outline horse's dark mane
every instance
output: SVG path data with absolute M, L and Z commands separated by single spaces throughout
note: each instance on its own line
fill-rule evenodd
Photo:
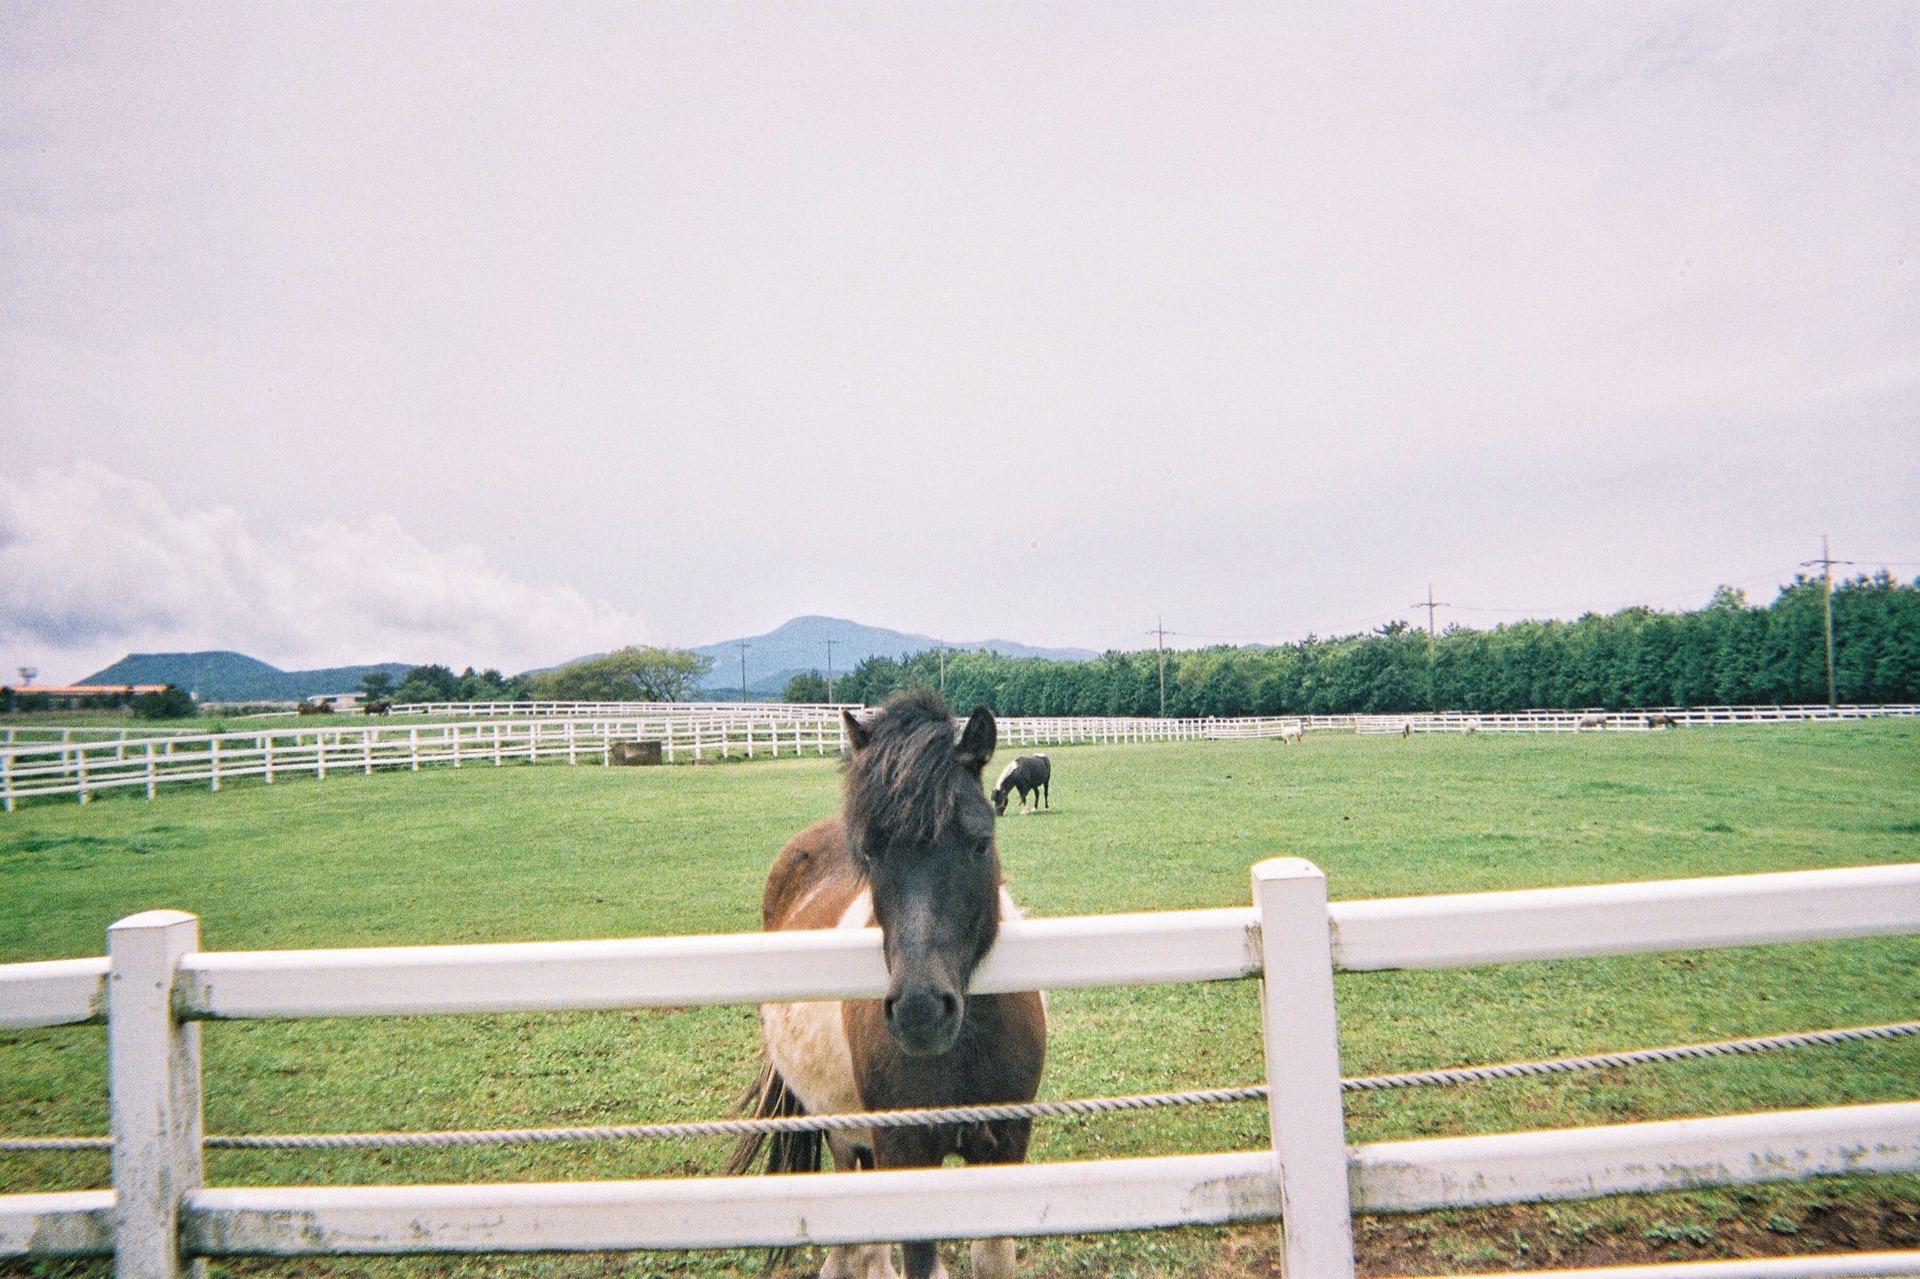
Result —
M 862 723 L 870 737 L 867 746 L 855 754 L 846 771 L 845 819 L 848 835 L 857 855 L 867 856 L 868 832 L 882 833 L 888 839 L 930 844 L 952 818 L 967 792 L 982 796 L 978 774 L 957 758 L 954 719 L 944 699 L 932 688 L 919 687 L 893 694 L 879 711 Z

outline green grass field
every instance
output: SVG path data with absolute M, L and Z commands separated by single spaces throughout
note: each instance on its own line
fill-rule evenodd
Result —
M 1317 733 L 1296 749 L 1264 741 L 1057 749 L 1053 811 L 1001 821 L 1000 850 L 1016 896 L 1036 915 L 1245 904 L 1251 863 L 1281 853 L 1312 858 L 1337 899 L 1920 860 L 1920 723 L 1881 722 L 1631 734 L 1382 738 Z M 229 949 L 580 938 L 753 929 L 764 868 L 788 835 L 837 806 L 837 768 L 826 761 L 694 769 L 476 768 L 285 781 L 27 808 L 0 820 L 0 962 L 101 954 L 106 925 L 136 910 L 174 906 L 200 915 L 203 947 Z M 210 1133 L 527 1126 L 707 1117 L 723 1113 L 752 1073 L 756 1042 L 751 1008 L 656 1012 L 206 1025 L 206 1129 Z M 1344 1073 L 1367 1074 L 1914 1018 L 1920 1003 L 1920 939 L 1902 938 L 1436 972 L 1356 974 L 1337 979 Z M 1351 1141 L 1920 1097 L 1920 1044 L 1908 1041 L 1348 1099 Z M 1252 984 L 1055 993 L 1045 1097 L 1254 1082 L 1262 1073 Z M 724 1142 L 388 1152 L 209 1152 L 209 1179 L 217 1184 L 540 1179 L 714 1173 L 726 1155 Z M 104 1133 L 104 1034 L 96 1026 L 0 1034 L 0 1134 Z M 1042 1124 L 1035 1159 L 1256 1147 L 1266 1139 L 1258 1105 Z M 725 1255 L 241 1264 L 226 1272 L 586 1274 L 759 1268 L 757 1256 Z M 1211 1264 L 1214 1233 L 1195 1231 L 1027 1245 L 1024 1272 L 1177 1273 Z M 1821 1196 L 1916 1198 L 1912 1180 L 1896 1178 L 1649 1202 L 1648 1213 L 1780 1215 Z M 0 1190 L 21 1191 L 105 1185 L 104 1155 L 0 1155 Z

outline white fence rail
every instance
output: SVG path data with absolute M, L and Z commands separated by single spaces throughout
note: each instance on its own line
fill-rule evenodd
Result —
M 784 1177 L 414 1186 L 206 1188 L 201 1175 L 198 1024 L 203 1019 L 433 1014 L 877 997 L 887 981 L 877 933 L 839 931 L 579 942 L 278 952 L 199 952 L 195 918 L 168 910 L 130 917 L 109 929 L 109 958 L 0 967 L 0 1027 L 108 1020 L 113 1190 L 0 1196 L 0 1255 L 117 1255 L 120 1279 L 174 1279 L 192 1256 L 444 1253 L 680 1248 L 1032 1235 L 1282 1219 L 1289 1275 L 1352 1276 L 1351 1211 L 1406 1211 L 1920 1168 L 1920 1104 L 1913 1101 L 1660 1122 L 1346 1146 L 1331 982 L 1333 971 L 1425 967 L 1920 932 L 1920 864 L 1327 904 L 1324 877 L 1310 862 L 1285 857 L 1254 866 L 1252 908 L 1007 922 L 973 986 L 979 992 L 1262 977 L 1271 1149 L 1023 1166 Z M 1916 1273 L 1920 1256 L 1817 1258 L 1794 1275 Z
M 393 716 L 434 716 L 502 718 L 545 717 L 570 718 L 656 716 L 747 716 L 764 723 L 767 719 L 811 721 L 836 717 L 842 710 L 863 711 L 861 703 L 708 702 L 471 701 L 467 702 L 396 703 L 387 712 Z
M 1193 717 L 1171 720 L 1158 717 L 1073 716 L 1008 716 L 1001 723 L 1062 726 L 1050 731 L 1079 733 L 1077 740 L 1107 740 L 1106 735 L 1146 730 L 1148 725 L 1178 725 L 1182 727 L 1138 740 L 1163 740 L 1170 736 L 1199 736 L 1199 726 L 1214 725 L 1212 736 L 1273 736 L 1255 726 L 1299 725 L 1308 730 L 1340 729 L 1367 732 L 1400 732 L 1411 723 L 1413 732 L 1467 731 L 1576 731 L 1600 728 L 1629 731 L 1665 724 L 1700 726 L 1854 719 L 1920 715 L 1920 704 L 1832 705 L 1728 705 L 1610 710 L 1604 707 L 1506 712 L 1461 711 L 1250 717 Z M 862 710 L 859 704 L 528 702 L 409 703 L 392 706 L 391 714 L 404 716 L 585 718 L 699 714 L 809 720 L 837 715 L 841 709 Z
M 664 762 L 838 754 L 846 745 L 839 707 L 802 708 L 810 714 L 769 715 L 754 707 L 710 709 L 701 703 L 665 712 L 567 719 L 531 715 L 517 719 L 390 724 L 378 721 L 204 734 L 127 735 L 114 730 L 101 735 L 0 745 L 0 809 L 11 813 L 20 799 L 70 795 L 85 803 L 104 790 L 138 788 L 151 799 L 159 786 L 171 783 L 205 784 L 217 792 L 224 781 L 256 777 L 267 783 L 295 776 L 327 777 L 330 773 L 551 761 L 610 764 L 618 742 L 659 741 Z M 1009 746 L 1278 736 L 1302 720 L 1062 719 L 1001 719 L 1001 741 Z
M 1920 716 L 1920 705 L 1888 704 L 1882 705 L 1740 706 L 1683 707 L 1612 711 L 1600 708 L 1573 711 L 1479 712 L 1443 712 L 1345 717 L 1347 724 L 1360 734 L 1419 733 L 1646 731 L 1671 726 L 1717 726 Z
M 610 762 L 615 743 L 645 740 L 660 741 L 664 760 L 837 754 L 844 746 L 843 727 L 837 715 L 810 720 L 721 715 L 634 716 L 580 720 L 528 719 L 395 725 L 373 722 L 337 726 L 260 729 L 221 733 L 21 743 L 0 747 L 0 809 L 11 813 L 19 799 L 70 795 L 85 803 L 104 790 L 139 787 L 151 799 L 163 783 L 197 783 L 218 791 L 224 781 L 255 776 L 268 783 L 290 777 L 446 765 L 453 767 L 561 760 L 570 764 Z
M 0 809 L 11 813 L 20 799 L 71 795 L 84 804 L 101 791 L 133 787 L 151 797 L 167 783 L 205 784 L 217 792 L 223 781 L 241 778 L 325 777 L 332 772 L 527 762 L 610 763 L 615 743 L 658 740 L 665 761 L 837 754 L 845 745 L 839 705 L 606 704 L 620 712 L 565 718 L 548 711 L 596 706 L 583 703 L 477 703 L 477 707 L 533 707 L 516 718 L 408 723 L 362 720 L 210 734 L 176 730 L 72 729 L 6 729 L 0 745 Z M 1715 707 L 1655 712 L 1532 712 L 1508 715 L 1444 713 L 1426 715 L 1206 718 L 1006 717 L 999 720 L 1000 742 L 1007 747 L 1297 737 L 1303 732 L 1341 730 L 1362 733 L 1643 731 L 1663 725 L 1724 725 L 1920 715 L 1920 705 L 1858 707 Z

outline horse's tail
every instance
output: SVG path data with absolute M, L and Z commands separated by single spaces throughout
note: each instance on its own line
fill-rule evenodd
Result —
M 767 1149 L 764 1171 L 768 1173 L 816 1172 L 820 1170 L 823 1141 L 821 1131 L 793 1133 L 749 1133 L 740 1137 L 724 1170 L 727 1175 L 742 1175 L 752 1171 L 763 1146 Z M 735 1105 L 737 1112 L 757 1118 L 805 1115 L 805 1107 L 770 1060 L 763 1060 L 759 1074 Z

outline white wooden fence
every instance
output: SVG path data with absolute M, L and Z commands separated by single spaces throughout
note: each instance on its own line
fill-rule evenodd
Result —
M 152 798 L 161 784 L 204 784 L 217 792 L 223 782 L 252 776 L 268 783 L 294 776 L 326 777 L 330 773 L 565 760 L 568 764 L 609 763 L 615 742 L 659 740 L 666 762 L 837 754 L 846 745 L 839 707 L 793 708 L 810 714 L 767 715 L 761 708 L 683 704 L 667 714 L 648 704 L 640 714 L 629 703 L 625 714 L 568 719 L 537 715 L 473 722 L 386 723 L 377 720 L 208 734 L 130 735 L 120 730 L 101 730 L 98 735 L 0 745 L 0 809 L 11 813 L 20 799 L 72 795 L 82 803 L 109 789 L 136 787 Z M 1136 742 L 1279 736 L 1284 727 L 1308 722 L 1294 719 L 1203 720 L 1057 718 L 999 720 L 1002 743 L 1011 747 L 1093 742 Z
M 371 721 L 336 726 L 246 730 L 235 732 L 0 744 L 0 809 L 10 813 L 24 797 L 73 795 L 83 804 L 104 790 L 132 787 L 153 798 L 158 786 L 169 783 L 205 784 L 217 792 L 225 781 L 254 776 L 268 783 L 291 777 L 447 765 L 453 767 L 561 760 L 570 764 L 610 762 L 612 745 L 621 741 L 660 740 L 665 760 L 838 754 L 845 742 L 838 714 L 809 720 L 723 715 L 634 716 L 577 720 L 527 719 L 394 725 Z
M 1398 1212 L 1920 1169 L 1920 1101 L 1347 1146 L 1344 1139 L 1332 973 L 1467 965 L 1920 932 L 1920 864 L 1328 904 L 1322 872 L 1304 859 L 1278 858 L 1254 866 L 1252 908 L 1008 921 L 972 986 L 982 992 L 1262 977 L 1271 1147 L 1253 1151 L 1012 1166 L 803 1176 L 502 1184 L 206 1187 L 202 1170 L 199 1020 L 595 1009 L 877 997 L 887 984 L 877 931 L 848 930 L 633 940 L 300 951 L 199 952 L 195 917 L 168 910 L 131 916 L 108 929 L 108 958 L 0 966 L 0 1028 L 107 1022 L 113 1189 L 0 1196 L 0 1256 L 116 1255 L 118 1279 L 171 1279 L 194 1257 L 671 1249 L 1057 1234 L 1283 1219 L 1285 1273 L 1298 1279 L 1342 1279 L 1353 1274 L 1350 1212 Z M 1920 1274 L 1920 1253 L 1798 1258 L 1791 1274 Z M 1780 1274 L 1778 1261 L 1727 1263 L 1718 1276 Z
M 469 701 L 465 702 L 397 703 L 390 707 L 389 716 L 510 717 L 559 717 L 564 718 L 656 716 L 748 716 L 762 722 L 769 719 L 810 721 L 835 717 L 843 710 L 859 711 L 865 709 L 861 703 L 707 702 Z
M 1514 732 L 1646 731 L 1669 726 L 1717 726 L 1920 716 L 1920 706 L 1905 704 L 1878 705 L 1718 706 L 1611 711 L 1601 708 L 1572 711 L 1532 711 L 1504 713 L 1458 711 L 1342 717 L 1359 734 Z
M 839 753 L 845 741 L 839 705 L 607 703 L 608 711 L 565 718 L 555 708 L 599 707 L 588 703 L 474 703 L 476 707 L 528 706 L 517 717 L 396 724 L 370 718 L 213 734 L 174 729 L 0 729 L 0 809 L 10 813 L 21 798 L 71 795 L 84 803 L 103 790 L 134 787 L 152 798 L 160 784 L 205 784 L 214 790 L 234 778 L 326 777 L 330 772 L 564 760 L 568 763 L 609 763 L 614 742 L 660 740 L 665 761 Z M 1652 712 L 1530 712 L 1504 715 L 1449 712 L 1423 715 L 1208 718 L 1006 717 L 999 720 L 1000 742 L 1007 747 L 1286 737 L 1302 730 L 1383 733 L 1644 731 L 1657 725 L 1656 715 L 1681 725 L 1724 725 L 1920 715 L 1920 705 L 1822 707 L 1711 707 Z

